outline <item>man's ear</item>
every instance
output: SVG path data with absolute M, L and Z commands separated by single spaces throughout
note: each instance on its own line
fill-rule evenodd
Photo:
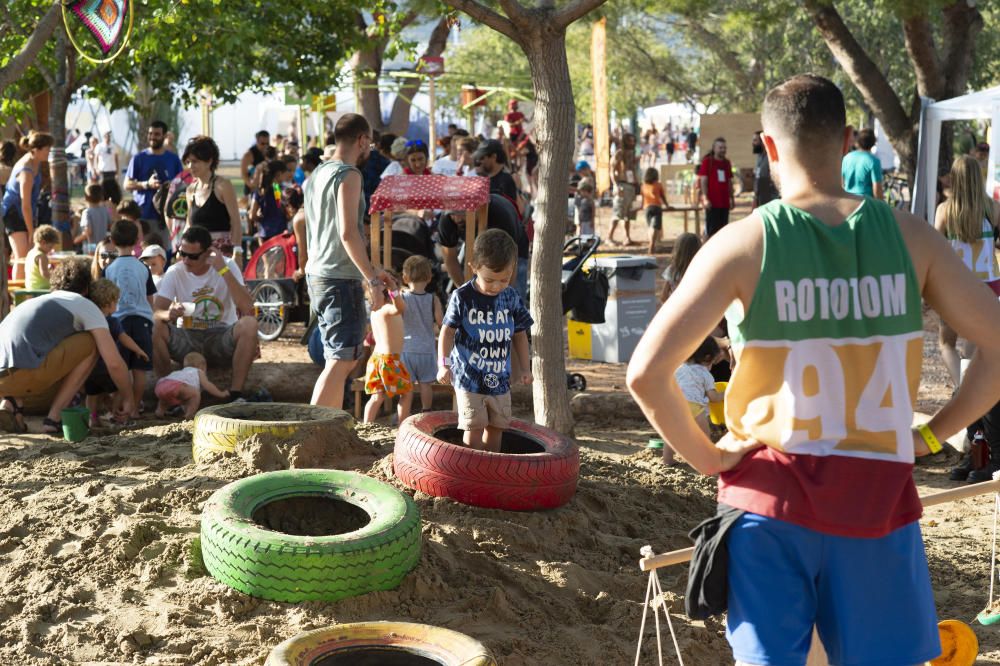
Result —
M 761 136 L 766 153 L 770 162 L 777 162 L 779 159 L 777 148 L 774 139 L 770 135 L 762 134 Z
M 842 148 L 842 155 L 845 155 L 852 151 L 854 140 L 854 134 L 855 134 L 853 126 L 847 125 L 844 131 L 844 138 Z

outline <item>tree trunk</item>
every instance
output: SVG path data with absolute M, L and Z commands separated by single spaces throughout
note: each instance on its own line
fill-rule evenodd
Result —
M 49 169 L 51 181 L 51 202 L 53 226 L 59 227 L 70 223 L 70 195 L 68 177 L 68 166 L 65 148 L 66 127 L 65 120 L 69 101 L 73 92 L 71 79 L 73 74 L 68 62 L 68 41 L 64 31 L 60 28 L 55 35 L 56 85 L 50 88 L 49 130 L 55 141 L 49 157 Z M 63 232 L 63 248 L 71 249 L 71 239 Z
M 380 92 L 378 86 L 382 65 L 382 53 L 386 45 L 380 41 L 371 45 L 371 47 L 357 52 L 353 60 L 354 75 L 356 80 L 357 112 L 366 118 L 373 129 L 383 133 L 386 128 L 383 118 Z
M 406 84 L 402 86 L 394 101 L 387 129 L 386 131 L 402 136 L 408 131 L 410 122 L 411 101 L 414 95 L 418 93 L 424 81 L 420 79 L 410 79 Z M 450 32 L 450 23 L 447 17 L 442 17 L 434 28 L 422 57 L 438 57 L 444 52 Z M 432 145 L 431 150 L 435 150 Z
M 561 294 L 562 249 L 568 214 L 566 180 L 572 163 L 575 129 L 575 108 L 565 46 L 565 31 L 539 26 L 538 31 L 522 43 L 531 67 L 535 99 L 533 133 L 539 154 L 539 184 L 534 213 L 535 232 L 530 272 L 531 290 L 531 313 L 535 323 L 532 334 L 533 357 L 532 368 L 534 377 L 533 394 L 535 422 L 567 434 L 572 434 L 573 420 L 565 376 L 564 325 Z

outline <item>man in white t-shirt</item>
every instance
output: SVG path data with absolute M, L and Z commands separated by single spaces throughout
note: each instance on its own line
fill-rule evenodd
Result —
M 121 202 L 122 196 L 118 181 L 118 177 L 121 172 L 118 154 L 113 144 L 111 132 L 105 132 L 103 136 L 103 142 L 94 149 L 94 158 L 96 162 L 96 169 L 99 173 L 106 200 L 110 199 L 116 207 Z
M 450 176 L 456 176 L 459 165 L 459 144 L 461 139 L 468 136 L 468 131 L 458 129 L 451 138 L 449 154 L 436 160 L 435 161 L 431 170 L 432 174 Z
M 253 303 L 238 266 L 213 249 L 210 233 L 202 227 L 189 227 L 183 234 L 178 254 L 180 262 L 170 267 L 161 279 L 154 301 L 153 361 L 157 375 L 162 378 L 171 372 L 171 361 L 181 362 L 187 353 L 198 352 L 205 356 L 210 366 L 232 364 L 231 396 L 235 399 L 240 397 L 251 366 L 258 353 L 257 321 L 253 313 Z M 180 319 L 183 326 L 174 325 Z

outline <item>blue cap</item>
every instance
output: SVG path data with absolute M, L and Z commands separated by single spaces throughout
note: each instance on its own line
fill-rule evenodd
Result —
M 590 163 L 585 160 L 579 160 L 574 169 L 578 171 L 585 168 L 590 168 Z

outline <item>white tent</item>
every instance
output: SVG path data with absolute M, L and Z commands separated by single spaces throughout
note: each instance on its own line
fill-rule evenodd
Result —
M 988 119 L 993 127 L 1000 127 L 1000 85 L 993 88 L 938 102 L 923 98 L 918 145 L 918 160 L 911 206 L 911 212 L 931 221 L 934 213 L 936 198 L 937 172 L 940 150 L 942 121 Z M 998 161 L 998 148 L 995 141 L 990 146 L 989 167 L 987 175 L 987 192 L 992 193 L 997 182 L 996 165 Z

